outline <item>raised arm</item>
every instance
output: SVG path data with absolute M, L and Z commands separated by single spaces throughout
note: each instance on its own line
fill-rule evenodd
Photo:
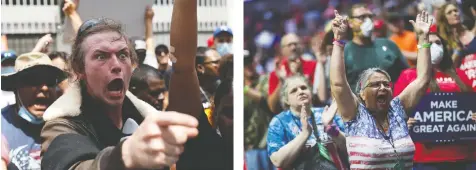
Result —
M 37 52 L 48 53 L 48 48 L 51 43 L 52 45 L 53 40 L 51 36 L 51 34 L 47 34 L 45 35 L 39 39 L 33 50 L 30 52 Z
M 351 89 L 347 80 L 346 75 L 344 59 L 344 47 L 345 46 L 336 41 L 344 40 L 348 26 L 347 18 L 340 16 L 337 11 L 335 11 L 336 17 L 332 22 L 332 28 L 336 42 L 334 42 L 333 49 L 331 57 L 330 69 L 330 82 L 332 95 L 334 98 L 342 118 L 344 121 L 348 121 L 352 119 L 356 116 L 356 112 L 358 103 L 357 97 L 353 93 Z
M 77 4 L 76 4 L 71 0 L 65 0 L 65 3 L 62 9 L 66 16 L 70 18 L 74 33 L 77 34 L 77 33 L 79 29 L 82 24 L 82 21 L 79 15 L 76 10 L 77 8 Z
M 418 51 L 417 70 L 417 78 L 406 87 L 398 97 L 400 99 L 407 114 L 408 115 L 413 108 L 417 105 L 422 96 L 426 93 L 431 77 L 430 46 L 428 36 L 429 29 L 432 23 L 432 19 L 428 17 L 430 15 L 425 11 L 423 11 L 417 15 L 416 22 L 412 20 L 410 21 L 415 29 L 418 37 L 418 44 L 421 46 Z
M 278 83 L 274 91 L 270 94 L 268 96 L 267 100 L 268 106 L 272 112 L 276 114 L 282 111 L 282 109 L 280 105 L 280 94 L 281 88 L 283 85 L 284 80 L 286 77 L 286 71 L 284 66 L 279 64 L 280 63 L 279 60 L 276 64 L 275 74 L 274 76 L 272 72 L 269 77 L 269 82 L 273 82 L 272 79 L 277 79 Z
M 154 14 L 154 12 L 151 6 L 149 6 L 146 8 L 145 21 L 145 33 L 146 49 L 148 52 L 152 51 L 153 53 L 154 49 L 153 34 L 152 26 Z
M 325 66 L 327 58 L 324 56 L 318 56 L 318 60 L 317 65 L 315 71 L 314 83 L 316 87 L 317 91 L 317 95 L 319 100 L 321 103 L 325 103 L 328 99 L 328 94 L 326 86 L 327 82 L 326 83 L 325 70 Z
M 204 110 L 200 101 L 200 95 L 198 79 L 195 67 L 195 57 L 197 46 L 197 1 L 183 0 L 176 0 L 174 1 L 170 36 L 171 52 L 176 61 L 173 65 L 173 71 L 170 82 L 169 101 L 168 110 L 171 110 L 189 114 L 197 118 Z

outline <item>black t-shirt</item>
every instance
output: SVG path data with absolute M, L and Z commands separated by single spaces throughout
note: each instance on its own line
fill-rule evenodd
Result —
M 205 113 L 203 112 L 199 119 L 199 127 L 198 125 L 199 134 L 197 137 L 188 141 L 185 146 L 184 153 L 180 157 L 177 163 L 177 170 L 229 170 L 233 169 L 233 146 L 225 146 L 225 141 L 217 134 L 216 130 L 212 128 L 208 121 Z
M 129 134 L 123 134 L 122 129 L 118 129 L 113 123 L 103 110 L 100 104 L 97 103 L 89 97 L 85 97 L 83 101 L 82 113 L 84 113 L 86 119 L 90 121 L 98 135 L 99 141 L 101 145 L 101 149 L 110 146 L 115 146 L 119 143 L 121 138 L 131 135 Z M 139 126 L 144 119 L 129 99 L 126 97 L 123 104 L 123 116 L 122 114 L 123 124 L 124 124 L 126 120 L 130 118 L 134 120 Z

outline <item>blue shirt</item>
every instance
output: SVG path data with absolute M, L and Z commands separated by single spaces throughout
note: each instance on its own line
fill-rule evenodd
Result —
M 1 127 L 2 134 L 6 139 L 8 143 L 9 149 L 9 156 L 11 164 L 15 164 L 17 168 L 21 170 L 40 169 L 40 161 L 41 145 L 40 134 L 43 124 L 36 125 L 29 123 L 25 120 L 19 116 L 16 110 L 15 105 L 9 105 L 2 109 L 1 120 Z
M 268 129 L 267 146 L 268 156 L 270 156 L 288 143 L 298 136 L 301 131 L 301 126 L 300 117 L 294 115 L 290 110 L 286 110 L 275 116 L 271 121 Z M 311 108 L 315 118 L 315 122 L 318 124 L 322 123 L 322 116 L 323 108 Z M 344 123 L 339 115 L 334 116 L 334 123 L 338 126 L 341 131 L 344 131 Z M 314 132 L 310 135 L 306 143 L 306 145 L 313 147 L 317 142 L 316 138 L 313 134 L 315 133 Z M 311 116 L 308 120 L 310 125 L 312 122 Z M 320 150 L 324 150 L 321 148 L 320 146 Z

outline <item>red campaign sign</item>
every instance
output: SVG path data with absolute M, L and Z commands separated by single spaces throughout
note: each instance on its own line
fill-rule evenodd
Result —
M 462 61 L 461 66 L 460 64 L 460 69 L 464 71 L 470 80 L 471 80 L 472 86 L 473 91 L 476 91 L 476 54 L 472 54 L 465 56 L 465 57 Z

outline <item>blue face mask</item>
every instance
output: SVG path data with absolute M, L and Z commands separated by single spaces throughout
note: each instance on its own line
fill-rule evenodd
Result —
M 15 71 L 15 70 L 14 66 L 5 66 L 7 67 L 2 67 L 1 69 L 1 73 L 2 75 L 7 74 L 14 73 Z
M 232 54 L 232 44 L 230 43 L 220 43 L 218 44 L 217 45 L 217 49 L 218 53 L 222 56 L 229 54 Z
M 39 118 L 29 112 L 25 107 L 22 102 L 21 99 L 19 99 L 21 106 L 18 113 L 20 117 L 21 117 L 25 120 L 33 124 L 40 124 L 44 122 L 43 118 Z
M 19 113 L 19 116 L 23 118 L 25 120 L 33 124 L 40 124 L 44 122 L 45 121 L 41 118 L 38 118 L 32 114 L 23 106 L 21 106 L 18 115 Z

